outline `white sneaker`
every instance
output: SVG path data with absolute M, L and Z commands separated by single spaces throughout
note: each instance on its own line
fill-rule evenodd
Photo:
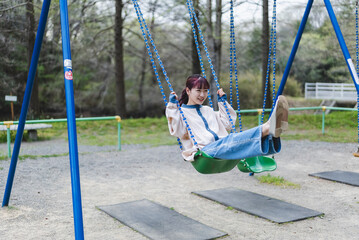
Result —
M 289 110 L 288 103 L 286 99 L 283 95 L 280 95 L 277 100 L 276 104 L 269 120 L 269 135 L 271 135 L 276 138 L 280 137 L 281 133 L 282 133 L 288 129 L 288 114 Z

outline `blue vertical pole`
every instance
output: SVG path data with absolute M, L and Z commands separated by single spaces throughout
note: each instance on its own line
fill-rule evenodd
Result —
M 329 0 L 324 0 L 327 10 L 333 26 L 335 32 L 341 48 L 345 59 L 352 78 L 357 91 L 359 94 L 359 79 L 354 66 L 353 62 L 351 58 L 344 39 L 338 23 L 334 12 L 331 4 Z
M 306 9 L 304 14 L 300 25 L 296 36 L 295 41 L 292 48 L 291 53 L 288 60 L 281 82 L 281 83 L 278 89 L 276 98 L 277 100 L 278 96 L 282 94 L 285 85 L 291 68 L 293 62 L 299 45 L 305 26 L 314 0 L 309 0 L 307 4 Z
M 77 240 L 84 239 L 83 221 L 82 210 L 81 194 L 80 183 L 80 177 L 78 155 L 78 150 L 76 128 L 76 126 L 74 96 L 72 66 L 70 43 L 69 25 L 68 18 L 68 11 L 67 0 L 60 0 L 61 27 L 62 39 L 63 57 L 65 90 L 66 96 L 67 123 L 68 129 L 69 153 L 70 159 L 71 181 L 72 191 L 73 211 L 74 217 L 75 239 Z
M 41 47 L 48 14 L 51 0 L 44 0 L 40 17 L 36 38 L 29 71 L 28 74 L 27 82 L 23 101 L 20 116 L 18 127 L 15 140 L 14 147 L 9 170 L 5 191 L 2 206 L 3 207 L 8 205 L 12 187 L 19 153 L 24 130 L 25 123 L 28 109 L 30 101 L 35 76 Z

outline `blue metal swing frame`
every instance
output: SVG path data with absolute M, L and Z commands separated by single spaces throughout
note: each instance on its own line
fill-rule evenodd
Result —
M 69 32 L 68 15 L 67 0 L 60 0 L 61 26 L 63 49 L 64 71 L 64 76 L 66 99 L 70 159 L 71 177 L 74 223 L 75 233 L 75 239 L 84 239 L 82 208 L 81 198 L 80 179 L 78 157 L 78 150 L 76 130 L 75 111 L 71 56 Z M 44 0 L 37 32 L 33 53 L 29 70 L 25 92 L 17 131 L 4 195 L 2 207 L 8 206 L 16 168 L 22 138 L 33 86 L 36 71 L 49 9 L 51 0 Z M 359 94 L 359 79 L 345 42 L 331 4 L 329 0 L 324 0 L 324 2 L 336 34 L 350 73 L 358 94 Z M 275 100 L 282 94 L 286 82 L 305 26 L 314 0 L 309 0 L 292 48 Z
M 348 68 L 355 86 L 359 95 L 359 79 L 346 44 L 333 9 L 330 0 L 323 0 L 332 23 L 335 32 L 343 54 Z M 293 62 L 304 30 L 309 14 L 313 4 L 314 0 L 309 0 L 306 7 L 304 14 L 297 33 L 287 64 L 277 93 L 276 100 L 282 93 L 290 71 Z

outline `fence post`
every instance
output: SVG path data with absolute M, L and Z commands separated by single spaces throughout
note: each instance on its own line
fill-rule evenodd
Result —
M 325 132 L 325 116 L 326 106 L 323 106 L 322 109 L 322 133 L 324 136 Z
M 115 117 L 118 123 L 118 150 L 121 151 L 121 117 L 119 116 L 117 116 Z
M 13 126 L 13 122 L 11 121 L 7 121 L 9 122 L 4 122 L 4 125 L 6 125 L 7 131 L 7 140 L 8 154 L 8 158 L 11 158 L 11 139 L 10 128 L 12 124 Z
M 261 118 L 263 110 L 261 109 L 257 109 L 258 115 L 258 125 L 261 125 L 262 121 L 261 122 Z
M 315 99 L 316 99 L 320 98 L 318 96 L 318 83 L 315 83 Z

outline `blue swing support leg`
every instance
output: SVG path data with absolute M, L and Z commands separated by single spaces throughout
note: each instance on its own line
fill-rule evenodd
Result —
M 84 239 L 82 208 L 81 197 L 80 180 L 78 154 L 75 113 L 73 81 L 70 44 L 67 0 L 60 0 L 61 27 L 62 37 L 62 42 L 64 65 L 64 76 L 66 99 L 68 133 L 70 162 L 71 180 L 74 222 L 75 234 L 75 239 L 78 240 Z M 27 81 L 21 112 L 12 155 L 2 206 L 8 206 L 12 188 L 19 153 L 26 119 L 32 91 L 36 71 L 40 52 L 47 20 L 51 0 L 44 0 L 41 13 L 36 38 L 29 71 Z
M 345 59 L 352 78 L 357 91 L 359 94 L 359 80 L 351 58 L 345 42 L 341 31 L 334 12 L 331 4 L 329 0 L 324 0 L 325 5 L 330 18 L 339 43 Z M 277 93 L 276 98 L 283 93 L 283 90 L 286 82 L 293 62 L 304 30 L 314 0 L 309 0 L 296 36 L 286 67 Z
M 13 183 L 19 153 L 24 130 L 25 123 L 26 119 L 33 86 L 35 76 L 41 47 L 49 9 L 50 4 L 50 0 L 44 0 L 40 17 L 39 24 L 35 41 L 35 44 L 32 56 L 29 70 L 28 75 L 26 87 L 21 110 L 15 141 L 12 155 L 10 165 L 5 191 L 3 199 L 2 206 L 3 207 L 8 205 Z
M 359 94 L 359 79 L 349 52 L 344 39 L 331 4 L 329 0 L 323 0 L 327 9 L 330 18 L 335 32 L 346 62 L 348 68 L 355 86 L 358 94 Z M 302 19 L 295 39 L 291 52 L 286 65 L 280 85 L 277 92 L 276 99 L 277 101 L 278 96 L 283 94 L 283 90 L 285 85 L 298 48 L 301 38 L 311 10 L 314 0 L 308 0 L 308 2 Z
M 341 31 L 334 12 L 331 4 L 329 0 L 324 0 L 325 4 L 335 32 L 342 51 L 345 59 L 352 78 L 358 94 L 359 94 L 359 79 L 352 60 Z
M 309 0 L 306 7 L 305 11 L 298 30 L 292 49 L 286 65 L 280 85 L 277 92 L 276 99 L 277 99 L 279 95 L 282 95 L 288 76 L 296 54 L 301 38 L 306 24 L 308 19 L 309 14 L 311 10 L 313 3 L 314 0 Z
M 73 212 L 74 216 L 75 238 L 77 240 L 84 239 L 83 223 L 82 208 L 81 196 L 80 181 L 79 162 L 78 157 L 78 149 L 76 129 L 75 109 L 74 96 L 72 66 L 69 29 L 68 14 L 67 0 L 60 0 L 60 6 L 62 41 L 63 54 L 64 72 L 65 91 L 66 97 L 67 124 L 68 128 L 69 154 L 70 158 L 71 180 L 72 190 Z

